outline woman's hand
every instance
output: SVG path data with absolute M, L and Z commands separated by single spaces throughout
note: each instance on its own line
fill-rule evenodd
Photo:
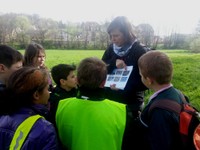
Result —
M 119 70 L 120 69 L 124 68 L 126 71 L 127 67 L 124 61 L 120 59 L 116 59 L 116 66 Z
M 111 89 L 116 91 L 120 89 L 116 88 L 116 84 L 111 84 L 110 87 Z

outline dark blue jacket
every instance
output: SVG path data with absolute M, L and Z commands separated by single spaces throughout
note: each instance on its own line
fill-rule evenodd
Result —
M 171 87 L 161 92 L 148 103 L 141 114 L 141 118 L 140 119 L 142 123 L 143 126 L 144 124 L 145 136 L 145 142 L 141 142 L 148 148 L 144 148 L 142 149 L 161 150 L 173 150 L 182 149 L 181 146 L 181 142 L 179 132 L 179 115 L 171 111 L 165 109 L 159 108 L 154 108 L 150 113 L 149 110 L 151 104 L 158 100 L 161 101 L 165 99 L 167 99 L 181 103 L 181 98 L 179 94 L 175 88 Z
M 51 123 L 46 120 L 42 118 L 39 118 L 33 126 L 22 147 L 22 150 L 57 150 L 58 146 L 56 134 L 54 126 Z M 0 118 L 0 150 L 8 150 L 12 139 L 15 132 L 17 128 L 24 120 L 30 116 L 37 114 L 44 116 L 46 115 L 48 111 L 46 107 L 43 105 L 35 105 L 31 108 L 24 108 L 20 109 L 17 113 L 10 115 L 1 115 Z

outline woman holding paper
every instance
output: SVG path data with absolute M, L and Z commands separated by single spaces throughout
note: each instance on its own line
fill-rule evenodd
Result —
M 108 87 L 106 87 L 106 95 L 109 99 L 127 104 L 128 104 L 132 111 L 135 116 L 137 117 L 138 113 L 142 108 L 144 101 L 144 92 L 147 88 L 145 86 L 141 81 L 141 78 L 139 74 L 138 63 L 137 65 L 139 57 L 143 55 L 146 51 L 145 47 L 140 44 L 137 40 L 136 36 L 134 34 L 133 29 L 131 24 L 126 17 L 122 16 L 118 16 L 111 22 L 107 29 L 107 31 L 110 37 L 112 43 L 108 46 L 107 50 L 103 53 L 102 60 L 107 64 L 108 74 L 112 74 L 114 69 L 122 69 L 126 70 L 128 65 L 133 67 L 133 68 L 124 89 L 122 90 L 118 88 L 114 82 Z

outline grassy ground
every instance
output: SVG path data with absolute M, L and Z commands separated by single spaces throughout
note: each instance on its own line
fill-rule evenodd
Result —
M 79 61 L 86 57 L 94 56 L 100 58 L 101 58 L 101 55 L 102 57 L 104 51 L 100 50 L 95 51 L 93 50 L 48 50 L 46 52 L 47 54 L 47 58 L 46 63 L 49 68 L 50 68 L 55 65 L 61 63 L 73 64 L 78 65 Z
M 200 54 L 194 54 L 187 52 L 189 51 L 181 50 L 161 50 L 164 52 L 170 57 L 173 63 L 174 67 L 174 74 L 173 78 L 172 83 L 175 87 L 179 89 L 190 98 L 192 104 L 195 105 L 200 111 L 200 58 Z M 46 50 L 47 57 L 46 61 L 46 65 L 50 68 L 55 65 L 62 63 L 72 64 L 73 63 L 77 66 L 80 61 L 80 60 L 86 57 L 93 56 L 100 58 L 102 57 L 104 51 L 102 50 Z M 148 91 L 146 95 L 146 100 L 152 93 L 152 91 Z

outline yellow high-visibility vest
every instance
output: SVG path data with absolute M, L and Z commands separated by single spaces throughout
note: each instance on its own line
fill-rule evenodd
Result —
M 10 146 L 9 150 L 20 150 L 24 142 L 32 127 L 37 120 L 42 117 L 43 118 L 42 116 L 38 115 L 33 115 L 35 116 L 31 116 L 26 119 L 20 124 L 15 132 L 12 140 Z
M 79 99 L 75 97 L 71 97 L 60 101 L 57 109 L 56 116 L 56 125 L 58 129 L 60 139 L 64 146 L 69 149 L 76 150 L 121 150 L 122 145 L 123 141 L 123 137 L 126 125 L 126 105 L 124 104 L 113 101 L 106 99 L 99 101 L 85 100 Z M 73 119 L 78 117 L 78 119 Z M 63 118 L 65 121 L 64 123 Z

